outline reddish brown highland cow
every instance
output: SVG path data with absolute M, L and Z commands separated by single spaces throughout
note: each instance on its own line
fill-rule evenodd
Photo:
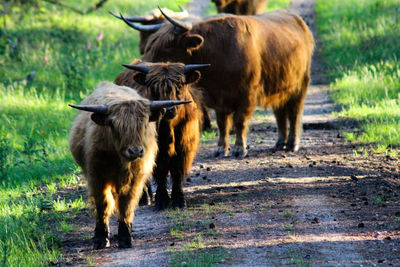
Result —
M 212 0 L 215 4 L 217 8 L 218 13 L 229 13 L 239 15 L 255 15 L 264 13 L 266 9 L 267 4 L 267 0 Z
M 236 141 L 231 153 L 236 156 L 243 156 L 247 155 L 246 140 L 248 122 L 257 104 L 265 107 L 272 106 L 277 122 L 279 135 L 276 145 L 276 149 L 298 150 L 302 127 L 301 120 L 304 101 L 310 79 L 310 67 L 314 44 L 312 33 L 300 17 L 287 11 L 277 11 L 255 16 L 221 16 L 204 20 L 195 24 L 187 24 L 167 17 L 172 25 L 165 25 L 150 37 L 147 43 L 143 60 L 153 62 L 167 61 L 182 62 L 186 64 L 210 63 L 211 67 L 203 73 L 202 79 L 197 83 L 204 91 L 204 99 L 207 106 L 215 109 L 220 133 L 218 144 L 215 155 L 227 155 L 229 146 L 228 141 L 231 117 L 235 126 Z M 288 132 L 288 121 L 291 127 Z

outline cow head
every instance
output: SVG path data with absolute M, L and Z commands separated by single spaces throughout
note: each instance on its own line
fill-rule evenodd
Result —
M 132 17 L 125 17 L 121 14 L 117 15 L 110 11 L 109 13 L 115 17 L 124 21 L 127 25 L 136 30 L 140 31 L 140 36 L 139 49 L 141 54 L 143 54 L 146 45 L 149 37 L 163 26 L 165 22 L 166 18 L 162 14 L 159 9 L 154 9 L 144 16 Z M 175 12 L 166 8 L 163 9 L 163 12 L 176 19 L 183 20 L 198 20 L 199 18 L 195 16 L 191 15 L 185 10 L 180 6 L 181 12 Z M 135 23 L 141 23 L 139 24 L 133 24 Z
M 191 98 L 188 97 L 190 85 L 197 82 L 201 76 L 200 70 L 209 67 L 209 64 L 201 64 L 185 65 L 181 63 L 151 63 L 146 62 L 133 65 L 122 65 L 128 68 L 137 71 L 133 79 L 139 84 L 144 85 L 147 89 L 149 94 L 149 98 L 155 100 L 170 100 L 181 101 Z M 176 114 L 179 107 L 175 107 L 174 109 L 169 111 L 169 116 Z
M 91 116 L 91 120 L 96 124 L 110 129 L 112 137 L 112 142 L 122 161 L 133 161 L 142 157 L 145 153 L 150 141 L 148 137 L 151 133 L 155 137 L 155 128 L 150 123 L 152 117 L 152 113 L 158 112 L 162 109 L 191 102 L 192 101 L 150 101 L 143 99 L 111 103 L 107 105 L 68 105 L 74 108 L 88 112 L 92 112 Z

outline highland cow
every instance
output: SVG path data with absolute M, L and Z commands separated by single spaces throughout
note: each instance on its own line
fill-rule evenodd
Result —
M 153 169 L 157 152 L 157 136 L 155 124 L 150 122 L 158 117 L 161 109 L 178 104 L 189 103 L 180 101 L 151 101 L 141 96 L 133 89 L 116 85 L 109 82 L 102 82 L 94 92 L 82 101 L 81 105 L 69 105 L 80 110 L 72 126 L 69 142 L 71 152 L 76 162 L 82 167 L 83 173 L 88 181 L 89 194 L 94 203 L 96 212 L 96 224 L 94 238 L 94 250 L 110 246 L 109 225 L 109 218 L 112 214 L 115 206 L 118 213 L 118 240 L 120 248 L 132 247 L 131 235 L 134 213 L 145 183 L 149 178 Z
M 207 19 L 195 24 L 188 24 L 165 16 L 172 23 L 163 27 L 150 37 L 146 46 L 143 60 L 152 62 L 167 61 L 182 62 L 186 64 L 203 63 L 210 63 L 211 67 L 204 72 L 198 86 L 204 90 L 204 100 L 207 106 L 215 109 L 220 134 L 215 156 L 227 155 L 229 146 L 228 139 L 231 118 L 233 117 L 236 135 L 236 141 L 232 151 L 233 156 L 245 157 L 247 153 L 246 139 L 248 122 L 257 104 L 265 107 L 272 106 L 277 122 L 279 135 L 275 148 L 293 151 L 298 151 L 302 127 L 301 122 L 303 105 L 310 79 L 310 67 L 314 44 L 312 33 L 304 22 L 298 15 L 285 11 L 276 11 L 255 16 L 223 16 Z M 289 121 L 290 127 L 289 133 L 287 125 Z
M 116 78 L 115 83 L 122 85 L 135 86 L 141 95 L 152 100 L 170 100 L 193 101 L 189 104 L 175 107 L 174 109 L 167 112 L 164 117 L 159 123 L 158 134 L 158 142 L 159 150 L 156 161 L 156 165 L 153 176 L 157 184 L 157 189 L 155 199 L 155 205 L 158 210 L 162 210 L 168 207 L 170 200 L 167 190 L 167 176 L 169 172 L 172 179 L 172 206 L 175 208 L 183 208 L 185 204 L 184 196 L 182 186 L 185 174 L 189 173 L 191 166 L 196 154 L 200 137 L 200 126 L 202 114 L 200 109 L 201 103 L 201 96 L 198 91 L 191 85 L 200 79 L 200 74 L 199 70 L 209 66 L 208 64 L 200 65 L 186 65 L 179 63 L 149 63 L 136 61 L 134 65 L 123 65 L 128 68 Z M 139 88 L 137 84 L 143 85 Z
M 255 15 L 264 13 L 266 9 L 267 4 L 267 0 L 212 0 L 215 4 L 217 8 L 218 13 L 229 13 L 239 15 Z

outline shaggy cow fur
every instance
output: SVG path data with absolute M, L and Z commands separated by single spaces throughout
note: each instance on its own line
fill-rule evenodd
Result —
M 229 13 L 239 15 L 255 15 L 264 13 L 267 5 L 267 0 L 212 0 L 215 4 L 219 13 Z
M 168 173 L 171 173 L 172 183 L 172 206 L 175 207 L 183 208 L 185 204 L 182 186 L 185 174 L 189 173 L 191 166 L 196 154 L 200 137 L 200 126 L 202 115 L 200 107 L 201 103 L 201 97 L 198 91 L 190 85 L 200 80 L 200 72 L 196 70 L 185 72 L 185 65 L 178 63 L 142 63 L 141 65 L 149 68 L 148 72 L 142 73 L 130 69 L 123 72 L 114 80 L 116 84 L 131 86 L 135 86 L 141 95 L 152 100 L 193 100 L 190 104 L 175 107 L 171 114 L 166 114 L 163 119 L 159 122 L 158 135 L 158 142 L 159 150 L 156 161 L 156 165 L 153 176 L 157 184 L 156 199 L 156 208 L 160 210 L 167 208 L 169 204 L 169 198 L 166 186 Z M 139 60 L 132 63 L 135 64 L 139 63 Z M 144 85 L 138 88 L 137 84 Z
M 215 109 L 220 133 L 216 155 L 228 155 L 228 135 L 232 116 L 235 127 L 236 141 L 232 153 L 236 156 L 245 156 L 247 152 L 246 146 L 247 124 L 257 104 L 264 106 L 272 106 L 277 122 L 279 136 L 276 145 L 276 149 L 298 150 L 301 131 L 301 120 L 304 101 L 310 78 L 310 67 L 314 44 L 312 33 L 300 17 L 287 11 L 277 11 L 255 16 L 222 16 L 208 19 L 184 28 L 179 22 L 169 19 L 173 24 L 163 27 L 150 37 L 142 60 L 153 62 L 166 61 L 182 62 L 186 64 L 201 63 L 210 63 L 211 67 L 203 73 L 203 78 L 199 81 L 199 86 L 204 89 L 204 99 L 207 106 Z M 290 125 L 289 134 L 287 127 L 288 120 Z
M 112 214 L 115 207 L 118 212 L 119 227 L 118 231 L 119 247 L 131 247 L 131 225 L 137 205 L 145 183 L 149 179 L 154 166 L 157 149 L 157 137 L 155 124 L 149 122 L 150 111 L 149 106 L 150 101 L 144 98 L 131 88 L 118 86 L 109 82 L 102 82 L 94 92 L 83 101 L 81 105 L 108 105 L 108 111 L 106 115 L 83 111 L 79 112 L 73 124 L 69 141 L 70 149 L 75 160 L 82 168 L 84 175 L 87 179 L 90 197 L 94 203 L 96 211 L 96 225 L 94 239 L 94 250 L 109 246 L 109 218 Z M 129 154 L 133 151 L 142 151 L 142 155 L 135 159 Z

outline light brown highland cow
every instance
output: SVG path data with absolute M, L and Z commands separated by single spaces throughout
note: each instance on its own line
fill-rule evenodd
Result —
M 150 122 L 158 117 L 159 111 L 165 107 L 186 103 L 181 101 L 151 101 L 141 96 L 133 89 L 116 85 L 109 82 L 102 82 L 94 92 L 82 101 L 81 105 L 69 105 L 80 110 L 72 126 L 69 142 L 71 152 L 78 165 L 82 167 L 83 173 L 88 181 L 89 194 L 94 203 L 96 212 L 96 225 L 94 237 L 94 250 L 110 246 L 109 235 L 109 219 L 115 208 L 118 212 L 118 241 L 121 248 L 131 247 L 131 236 L 133 216 L 144 186 L 151 174 L 154 166 L 157 149 L 157 136 L 155 124 Z

